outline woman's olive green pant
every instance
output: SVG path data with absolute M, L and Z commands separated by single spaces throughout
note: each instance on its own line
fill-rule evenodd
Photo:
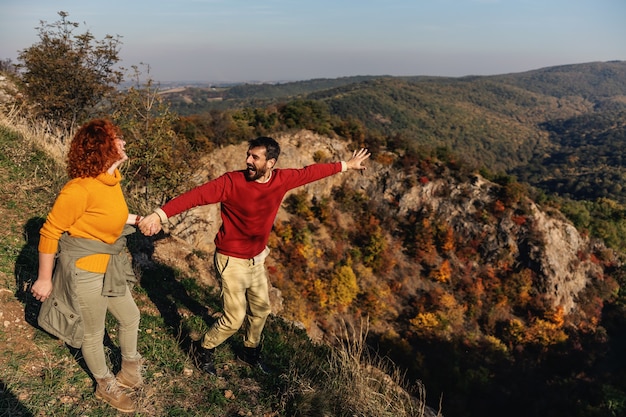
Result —
M 105 321 L 107 311 L 111 312 L 118 322 L 117 337 L 123 359 L 133 359 L 139 357 L 137 350 L 137 342 L 140 317 L 140 312 L 132 296 L 130 288 L 128 288 L 123 296 L 115 297 L 102 296 L 104 274 L 91 272 L 77 269 L 76 284 L 77 292 L 84 328 L 84 336 L 81 349 L 83 357 L 94 378 L 105 378 L 109 373 L 109 368 L 106 360 L 104 348 Z

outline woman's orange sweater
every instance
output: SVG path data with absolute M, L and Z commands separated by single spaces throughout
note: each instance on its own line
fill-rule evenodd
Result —
M 128 208 L 123 195 L 120 184 L 122 177 L 117 169 L 113 175 L 103 173 L 94 178 L 76 178 L 69 181 L 61 190 L 40 232 L 39 251 L 43 253 L 56 253 L 59 239 L 66 230 L 70 236 L 101 241 L 111 245 L 120 237 L 128 216 Z M 76 262 L 76 266 L 87 271 L 101 273 L 105 272 L 111 255 L 103 254 L 95 254 L 81 258 Z

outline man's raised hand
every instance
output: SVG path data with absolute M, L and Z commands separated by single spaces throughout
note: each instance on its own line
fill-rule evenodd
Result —
M 346 162 L 347 169 L 362 170 L 368 169 L 361 164 L 370 157 L 371 153 L 369 153 L 367 149 L 361 148 L 359 151 L 355 150 L 352 155 L 351 159 Z

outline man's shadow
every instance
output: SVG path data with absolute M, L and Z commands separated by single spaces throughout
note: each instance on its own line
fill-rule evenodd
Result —
M 155 241 L 167 237 L 163 231 L 156 235 L 151 237 L 144 236 L 140 231 L 128 236 L 128 247 L 132 257 L 139 284 L 146 293 L 159 312 L 171 336 L 175 337 L 182 351 L 190 352 L 194 341 L 192 337 L 193 329 L 188 328 L 183 317 L 180 312 L 181 307 L 189 310 L 194 316 L 202 318 L 209 326 L 216 320 L 208 314 L 207 304 L 214 310 L 220 308 L 220 298 L 212 288 L 203 289 L 200 296 L 194 291 L 194 295 L 190 294 L 179 274 L 174 268 L 153 260 L 154 246 Z

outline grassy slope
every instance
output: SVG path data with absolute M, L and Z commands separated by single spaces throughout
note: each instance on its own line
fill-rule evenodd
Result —
M 1 146 L 0 175 L 3 197 L 0 203 L 0 213 L 5 220 L 6 227 L 1 237 L 3 250 L 0 262 L 1 309 L 4 325 L 0 330 L 0 342 L 7 347 L 0 355 L 0 367 L 2 371 L 3 397 L 0 406 L 0 413 L 31 415 L 117 415 L 112 409 L 103 405 L 92 396 L 93 382 L 83 367 L 79 353 L 72 351 L 40 330 L 35 329 L 38 304 L 23 291 L 36 276 L 36 247 L 37 231 L 60 185 L 45 179 L 47 174 L 60 171 L 55 163 L 15 133 L 4 129 L 0 133 Z M 242 411 L 260 415 L 271 412 L 271 405 L 262 403 L 257 395 L 248 395 L 246 391 L 262 392 L 263 388 L 248 378 L 251 374 L 250 369 L 230 365 L 218 379 L 197 373 L 185 352 L 180 349 L 178 335 L 167 323 L 145 288 L 139 286 L 135 292 L 137 302 L 143 312 L 139 345 L 148 362 L 147 378 L 149 387 L 140 393 L 141 415 L 160 415 L 164 414 L 222 416 Z M 161 290 L 170 285 L 174 297 L 180 277 L 166 268 L 160 268 L 159 276 L 152 274 L 154 279 L 160 279 Z M 110 331 L 109 356 L 114 368 L 119 367 L 119 353 L 115 346 L 115 331 Z M 227 364 L 233 361 L 233 353 L 226 347 L 219 352 L 219 359 Z M 225 394 L 228 389 L 234 393 L 229 399 Z M 203 326 L 202 321 L 196 321 L 196 327 Z M 48 173 L 40 172 L 48 166 Z M 191 290 L 200 290 L 189 285 Z
M 312 344 L 304 331 L 276 317 L 270 317 L 265 333 L 264 354 L 273 371 L 267 376 L 236 361 L 241 338 L 235 337 L 217 349 L 218 376 L 208 376 L 197 371 L 187 353 L 192 338 L 197 338 L 208 325 L 207 306 L 217 306 L 218 300 L 213 288 L 204 287 L 185 272 L 154 262 L 135 266 L 141 282 L 133 291 L 142 315 L 139 337 L 139 349 L 146 359 L 146 387 L 137 393 L 139 408 L 137 415 L 154 416 L 166 415 L 187 416 L 288 416 L 297 409 L 305 415 L 316 413 L 379 416 L 422 415 L 424 409 L 407 406 L 405 394 L 389 383 L 390 378 L 370 367 L 366 373 L 361 366 L 363 333 L 349 350 L 336 350 Z M 0 360 L 0 415 L 93 416 L 114 416 L 116 412 L 92 396 L 94 385 L 79 354 L 35 327 L 39 304 L 27 293 L 28 285 L 36 278 L 38 229 L 65 179 L 62 168 L 22 135 L 0 123 L 0 213 L 6 225 L 1 235 L 0 278 Z M 106 347 L 113 371 L 119 370 L 120 357 L 113 320 L 108 317 Z M 128 243 L 134 257 L 151 245 L 146 238 L 135 236 Z M 419 387 L 418 395 L 424 395 L 423 387 Z

